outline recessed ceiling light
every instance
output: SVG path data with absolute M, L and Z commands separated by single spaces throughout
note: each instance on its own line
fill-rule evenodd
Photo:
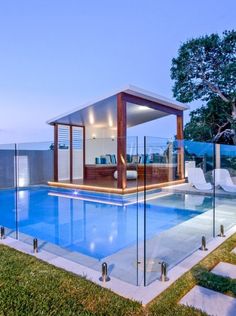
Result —
M 141 111 L 145 111 L 149 109 L 147 106 L 140 106 L 137 108 Z

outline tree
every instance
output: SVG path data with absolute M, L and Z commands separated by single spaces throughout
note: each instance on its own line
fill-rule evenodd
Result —
M 181 46 L 178 52 L 178 57 L 172 60 L 171 77 L 174 81 L 173 93 L 177 100 L 184 102 L 190 102 L 194 100 L 200 99 L 204 101 L 209 101 L 217 97 L 220 99 L 230 107 L 231 111 L 222 124 L 218 129 L 218 134 L 225 130 L 226 126 L 230 128 L 232 123 L 236 120 L 236 31 L 224 31 L 221 37 L 217 34 L 206 35 L 196 39 L 192 39 L 181 45 Z M 216 110 L 221 111 L 222 102 L 219 102 L 219 105 Z
M 185 139 L 195 141 L 200 141 L 209 142 L 216 137 L 219 131 L 220 126 L 223 126 L 231 114 L 231 109 L 226 102 L 222 101 L 219 97 L 215 97 L 206 104 L 195 110 L 190 112 L 190 121 L 185 125 L 184 134 Z M 219 107 L 221 111 L 216 111 Z

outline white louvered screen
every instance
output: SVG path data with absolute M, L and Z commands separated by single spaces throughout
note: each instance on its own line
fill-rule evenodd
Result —
M 74 126 L 72 130 L 73 157 L 73 179 L 82 179 L 83 177 L 83 149 L 83 128 Z
M 70 127 L 68 126 L 59 125 L 58 128 L 58 177 L 59 181 L 65 181 L 70 179 Z

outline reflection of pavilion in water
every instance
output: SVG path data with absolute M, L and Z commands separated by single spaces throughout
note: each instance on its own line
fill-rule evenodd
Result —
M 104 257 L 114 252 L 114 249 L 119 249 L 129 245 L 125 241 L 135 240 L 135 230 L 126 229 L 127 224 L 133 226 L 135 217 L 133 212 L 137 212 L 137 205 L 133 204 L 129 206 L 129 214 L 126 210 L 127 206 L 119 206 L 111 204 L 97 203 L 70 198 L 51 196 L 46 197 L 46 195 L 36 209 L 35 205 L 35 196 L 36 192 L 20 191 L 19 194 L 19 211 L 18 209 L 19 232 L 50 242 L 67 249 L 71 251 L 77 251 L 93 257 Z
M 47 193 L 47 190 L 43 190 L 43 194 L 35 190 L 27 191 L 23 190 L 19 192 L 19 209 L 18 213 L 19 228 L 19 232 L 59 246 L 73 252 L 79 252 L 83 254 L 94 258 L 99 259 L 112 255 L 122 249 L 133 246 L 144 238 L 144 222 L 143 203 L 135 200 L 123 201 L 107 201 L 93 202 L 91 198 L 86 197 L 64 195 L 55 191 Z M 179 199 L 177 207 L 173 208 L 173 200 L 176 205 L 176 197 L 168 194 L 158 196 L 156 194 L 147 198 L 146 209 L 147 230 L 146 235 L 146 239 L 174 226 L 186 219 L 185 204 L 187 207 L 187 195 L 183 200 Z M 186 215 L 190 218 L 200 212 L 200 210 L 189 209 Z M 24 209 L 21 213 L 21 208 Z

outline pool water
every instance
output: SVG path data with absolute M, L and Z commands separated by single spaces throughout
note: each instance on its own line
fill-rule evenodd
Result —
M 133 199 L 128 200 L 118 196 L 114 197 L 96 193 L 74 192 L 70 190 L 56 189 L 51 189 L 47 187 L 38 187 L 18 191 L 17 198 L 18 202 L 17 213 L 15 206 L 15 194 L 14 190 L 0 190 L 0 225 L 4 226 L 13 230 L 16 230 L 16 218 L 18 224 L 19 238 L 22 233 L 44 241 L 52 243 L 72 251 L 78 252 L 97 259 L 101 259 L 111 255 L 126 247 L 134 245 L 137 241 L 143 239 L 144 225 L 144 202 L 136 203 L 134 194 Z M 173 227 L 198 215 L 207 210 L 211 207 L 211 199 L 205 198 L 195 205 L 186 208 L 186 202 L 180 194 L 172 194 L 148 200 L 146 206 L 146 229 L 147 239 Z

